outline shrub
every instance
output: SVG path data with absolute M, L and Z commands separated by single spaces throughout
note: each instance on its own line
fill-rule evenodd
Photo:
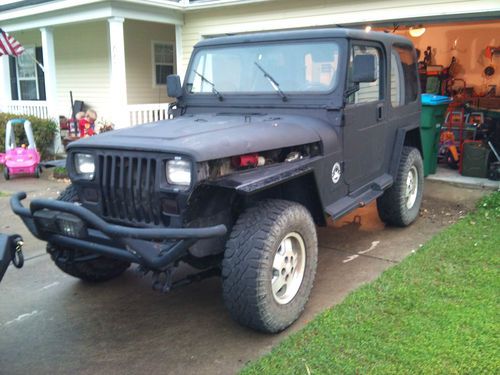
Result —
M 53 173 L 53 177 L 57 179 L 67 179 L 68 177 L 67 171 L 65 167 L 55 167 Z
M 23 118 L 28 120 L 31 122 L 37 148 L 41 155 L 42 160 L 46 159 L 50 154 L 56 134 L 58 126 L 54 121 L 43 119 L 33 116 L 29 116 L 7 113 L 0 113 L 0 152 L 5 152 L 5 131 L 8 120 L 16 118 Z M 27 144 L 27 140 L 23 126 L 15 126 L 14 131 L 17 145 L 24 143 Z

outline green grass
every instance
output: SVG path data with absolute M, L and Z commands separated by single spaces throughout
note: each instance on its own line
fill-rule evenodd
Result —
M 7 197 L 11 195 L 10 193 L 6 192 L 0 191 L 0 198 L 3 197 Z
M 347 297 L 344 302 L 320 314 L 302 330 L 286 339 L 269 354 L 245 367 L 242 374 L 367 374 L 500 374 L 500 316 L 499 312 L 500 268 L 500 193 L 496 192 L 481 201 L 476 211 L 436 236 L 419 250 L 401 263 L 385 272 L 376 281 L 357 290 Z

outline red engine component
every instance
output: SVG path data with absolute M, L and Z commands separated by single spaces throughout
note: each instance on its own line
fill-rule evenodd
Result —
M 259 155 L 256 153 L 252 153 L 254 154 L 249 154 L 237 156 L 233 157 L 233 165 L 236 167 L 254 167 L 258 166 L 259 162 Z

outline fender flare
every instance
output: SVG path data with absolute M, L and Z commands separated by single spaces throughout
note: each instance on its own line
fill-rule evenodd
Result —
M 249 201 L 273 198 L 283 199 L 297 202 L 308 208 L 315 221 L 319 225 L 326 225 L 323 208 L 314 171 L 316 162 L 322 160 L 321 156 L 308 158 L 299 161 L 287 163 L 283 163 L 247 170 L 221 177 L 211 181 L 205 181 L 200 186 L 204 186 L 219 189 L 224 193 L 228 200 L 230 195 L 237 196 Z
M 419 131 L 420 127 L 417 123 L 417 125 L 411 125 L 404 127 L 398 129 L 396 133 L 393 149 L 392 155 L 391 156 L 389 172 L 392 177 L 397 175 L 398 168 L 400 161 L 402 150 L 405 145 L 409 145 L 418 148 L 422 155 L 422 147 L 420 133 Z M 410 133 L 417 134 L 416 139 L 409 140 L 407 137 Z

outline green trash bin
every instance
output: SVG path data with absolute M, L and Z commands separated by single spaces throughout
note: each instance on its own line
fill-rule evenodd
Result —
M 424 164 L 424 176 L 435 173 L 437 168 L 438 153 L 439 149 L 440 133 L 441 127 L 444 121 L 446 111 L 448 104 L 452 101 L 450 97 L 430 94 L 422 94 L 421 97 L 422 102 L 421 121 L 421 125 L 420 129 L 422 144 Z

